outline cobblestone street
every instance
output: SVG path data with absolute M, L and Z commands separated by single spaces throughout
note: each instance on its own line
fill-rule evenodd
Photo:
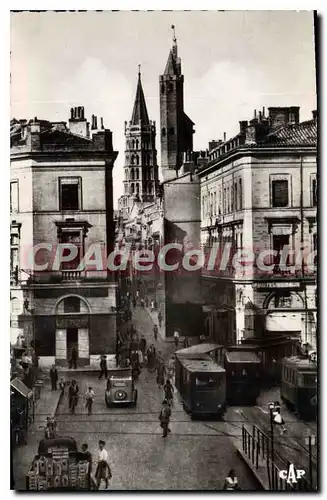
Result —
M 58 412 L 60 434 L 74 437 L 79 445 L 86 442 L 95 459 L 99 439 L 105 439 L 113 474 L 110 489 L 127 490 L 142 489 L 146 490 L 155 489 L 219 489 L 223 487 L 224 479 L 230 468 L 235 468 L 242 489 L 248 490 L 258 488 L 243 462 L 239 459 L 224 422 L 208 422 L 192 421 L 182 409 L 175 392 L 175 401 L 172 413 L 171 426 L 172 432 L 167 439 L 162 439 L 158 418 L 163 395 L 156 385 L 155 374 L 151 374 L 144 368 L 137 385 L 139 396 L 137 408 L 119 408 L 107 409 L 104 398 L 106 382 L 98 380 L 96 375 L 76 374 L 82 395 L 89 384 L 93 387 L 96 394 L 92 417 L 87 415 L 82 398 L 74 416 L 70 415 L 68 411 L 67 399 L 60 404 Z M 144 333 L 148 342 L 153 342 L 165 358 L 175 350 L 174 343 L 164 343 L 159 339 L 155 344 L 152 334 L 153 322 L 147 311 L 137 308 L 134 313 L 133 322 L 140 334 Z

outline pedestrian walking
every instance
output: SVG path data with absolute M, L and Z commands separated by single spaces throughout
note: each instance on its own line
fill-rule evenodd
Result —
M 106 489 L 108 489 L 109 485 L 109 480 L 112 476 L 111 470 L 108 461 L 108 454 L 105 448 L 105 443 L 102 439 L 99 442 L 99 447 L 97 465 L 95 476 L 96 480 L 97 488 L 99 491 L 101 484 L 102 479 L 105 481 Z
M 72 380 L 68 390 L 69 407 L 73 415 L 75 412 L 75 407 L 77 406 L 79 393 L 79 388 L 76 382 L 76 380 Z
M 159 326 L 161 329 L 162 319 L 162 314 L 159 310 L 158 316 L 158 320 Z
M 285 423 L 283 418 L 281 415 L 281 409 L 279 401 L 275 401 L 274 404 L 274 408 L 272 412 L 273 420 L 273 422 L 279 426 L 280 426 L 280 434 L 283 435 L 286 431 Z
M 231 469 L 225 479 L 225 481 L 223 489 L 227 491 L 232 491 L 239 490 L 238 481 L 237 477 L 236 477 L 234 469 Z
M 170 407 L 173 403 L 173 394 L 174 390 L 172 385 L 169 379 L 167 379 L 165 384 L 164 387 L 165 399 L 168 403 L 168 404 Z
M 144 308 L 145 306 L 145 302 L 143 298 L 142 298 L 140 302 L 141 308 Z
M 91 488 L 91 482 L 92 462 L 92 455 L 90 451 L 88 450 L 88 446 L 85 442 L 81 447 L 83 459 L 88 462 L 88 474 L 87 472 L 88 478 L 88 486 L 90 490 Z
M 179 341 L 179 333 L 177 329 L 175 329 L 174 333 L 173 337 L 174 335 L 174 339 L 176 348 L 178 347 Z
M 153 332 L 155 341 L 157 341 L 158 337 L 158 326 L 155 324 L 153 328 Z
M 145 298 L 145 307 L 148 308 L 149 304 L 149 299 L 147 295 Z
M 171 410 L 166 400 L 164 400 L 162 404 L 162 408 L 159 415 L 160 426 L 161 426 L 163 430 L 163 434 L 162 437 L 164 438 L 172 431 L 169 429 L 169 425 L 171 414 Z
M 69 364 L 69 368 L 72 369 L 72 368 L 76 369 L 77 367 L 77 362 L 78 354 L 75 346 L 74 345 L 71 351 L 71 355 Z
M 63 397 L 65 393 L 65 389 L 66 383 L 63 377 L 62 377 L 59 382 L 59 388 L 61 392 L 61 394 Z
M 52 365 L 52 367 L 50 370 L 50 378 L 51 382 L 52 390 L 57 390 L 58 374 L 58 372 L 55 365 Z
M 99 380 L 101 380 L 103 375 L 105 376 L 105 378 L 106 380 L 108 375 L 107 364 L 107 360 L 105 355 L 101 355 L 100 360 L 100 369 Z
M 134 297 L 132 301 L 133 305 L 134 310 L 136 307 L 136 300 Z
M 155 309 L 155 307 L 154 300 L 151 300 L 151 311 L 152 313 Z
M 145 354 L 147 343 L 145 338 L 144 335 L 142 335 L 140 341 L 140 350 L 141 350 L 143 355 Z
M 87 412 L 88 410 L 88 415 L 91 415 L 92 413 L 92 408 L 95 396 L 95 394 L 92 388 L 93 387 L 89 387 L 85 395 L 86 406 Z
M 184 340 L 184 348 L 188 348 L 189 346 L 189 341 L 188 337 L 185 337 Z
M 165 382 L 165 377 L 166 371 L 164 363 L 160 362 L 157 368 L 157 379 L 156 379 L 159 389 L 160 389 L 164 386 Z

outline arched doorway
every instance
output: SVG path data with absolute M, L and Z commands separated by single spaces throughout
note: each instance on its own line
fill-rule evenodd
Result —
M 56 325 L 56 349 L 55 353 L 56 363 L 62 366 L 66 366 L 71 358 L 72 350 L 75 349 L 78 357 L 78 366 L 89 364 L 90 355 L 89 352 L 89 317 L 91 310 L 89 303 L 83 297 L 76 295 L 68 295 L 60 298 L 55 307 Z

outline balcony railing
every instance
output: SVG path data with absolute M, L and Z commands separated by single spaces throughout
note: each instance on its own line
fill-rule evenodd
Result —
M 71 270 L 67 270 L 48 272 L 48 271 L 36 273 L 30 276 L 29 282 L 37 284 L 53 284 L 65 282 L 87 282 L 110 281 L 112 278 L 109 273 L 109 276 L 106 270 L 102 271 L 93 271 L 89 270 L 83 271 Z

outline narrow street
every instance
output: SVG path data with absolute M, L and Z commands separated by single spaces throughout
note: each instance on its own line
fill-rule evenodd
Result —
M 228 424 L 221 422 L 192 421 L 182 408 L 176 393 L 171 422 L 171 433 L 167 439 L 162 439 L 158 418 L 164 393 L 156 386 L 156 375 L 149 372 L 144 368 L 137 384 L 138 392 L 138 402 L 136 408 L 113 408 L 107 409 L 104 398 L 106 381 L 99 381 L 95 375 L 84 374 L 76 375 L 83 396 L 88 386 L 92 386 L 96 394 L 92 417 L 88 416 L 84 407 L 84 402 L 81 397 L 75 416 L 69 415 L 67 399 L 60 404 L 57 415 L 59 420 L 59 434 L 76 438 L 78 446 L 87 443 L 95 461 L 99 438 L 105 440 L 113 473 L 110 490 L 126 490 L 217 489 L 222 489 L 225 477 L 231 467 L 235 469 L 242 490 L 254 490 L 258 487 L 251 474 L 238 456 L 232 441 L 235 434 L 240 435 L 240 425 L 234 426 L 232 435 L 228 432 Z M 144 334 L 148 343 L 153 343 L 165 358 L 175 351 L 175 344 L 161 341 L 154 342 L 152 333 L 153 323 L 148 311 L 138 308 L 134 312 L 132 321 L 140 334 Z

